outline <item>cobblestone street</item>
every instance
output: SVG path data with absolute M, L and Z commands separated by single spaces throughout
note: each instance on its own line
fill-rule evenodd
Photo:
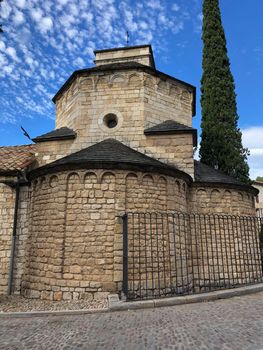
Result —
M 71 316 L 57 316 L 22 318 L 0 318 L 0 350 L 31 349 L 41 350 L 52 349 L 61 349 L 65 350 L 76 349 L 144 349 L 217 350 L 263 350 L 263 292 L 256 294 L 211 302 L 144 310 L 116 312 L 98 314 Z

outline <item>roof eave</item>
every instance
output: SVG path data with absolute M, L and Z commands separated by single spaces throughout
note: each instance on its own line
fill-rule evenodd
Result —
M 36 143 L 52 141 L 59 141 L 68 140 L 72 140 L 76 138 L 76 134 L 74 135 L 68 135 L 52 137 L 38 137 L 31 140 Z
M 166 175 L 175 177 L 176 176 L 183 179 L 188 183 L 192 183 L 193 181 L 190 175 L 180 170 L 171 167 L 171 166 L 164 164 L 164 166 L 153 165 L 143 164 L 134 162 L 125 162 L 107 161 L 95 160 L 86 161 L 80 160 L 82 161 L 72 161 L 69 163 L 54 165 L 51 163 L 36 169 L 30 171 L 28 176 L 30 180 L 36 177 L 45 175 L 47 174 L 59 172 L 67 170 L 80 169 L 95 169 L 118 170 L 122 170 L 137 171 L 158 173 Z
M 20 170 L 16 169 L 8 170 L 1 170 L 0 168 L 0 176 L 16 176 L 20 174 Z
M 253 194 L 255 196 L 257 196 L 259 192 L 259 190 L 258 190 L 252 186 L 244 184 L 234 184 L 223 182 L 217 182 L 199 181 L 194 181 L 193 184 L 193 186 L 197 187 L 201 186 L 208 187 L 221 187 L 235 189 L 249 192 Z

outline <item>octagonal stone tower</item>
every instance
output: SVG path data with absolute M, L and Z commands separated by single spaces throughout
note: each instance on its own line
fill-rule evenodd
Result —
M 193 159 L 193 149 L 196 145 L 196 130 L 192 128 L 192 118 L 195 112 L 195 87 L 156 70 L 151 46 L 146 45 L 135 47 L 129 47 L 107 50 L 95 51 L 95 59 L 96 67 L 74 72 L 55 96 L 53 100 L 56 104 L 56 130 L 67 127 L 74 130 L 77 135 L 76 139 L 64 141 L 63 150 L 59 141 L 39 145 L 39 164 L 41 165 L 109 138 L 117 139 L 126 145 L 157 159 L 176 166 L 193 177 L 194 172 Z M 41 141 L 38 137 L 35 142 Z

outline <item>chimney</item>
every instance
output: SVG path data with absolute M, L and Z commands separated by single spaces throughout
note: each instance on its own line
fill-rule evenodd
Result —
M 151 67 L 155 68 L 154 58 L 152 50 L 151 45 L 144 45 L 140 46 L 136 46 L 116 48 L 103 50 L 98 50 L 94 51 L 95 57 L 94 63 L 98 66 L 117 63 L 137 62 Z

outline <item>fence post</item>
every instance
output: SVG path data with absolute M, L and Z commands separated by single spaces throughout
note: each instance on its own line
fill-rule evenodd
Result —
M 128 291 L 128 216 L 126 213 L 122 216 L 123 224 L 123 287 L 122 287 L 124 295 L 127 297 Z

